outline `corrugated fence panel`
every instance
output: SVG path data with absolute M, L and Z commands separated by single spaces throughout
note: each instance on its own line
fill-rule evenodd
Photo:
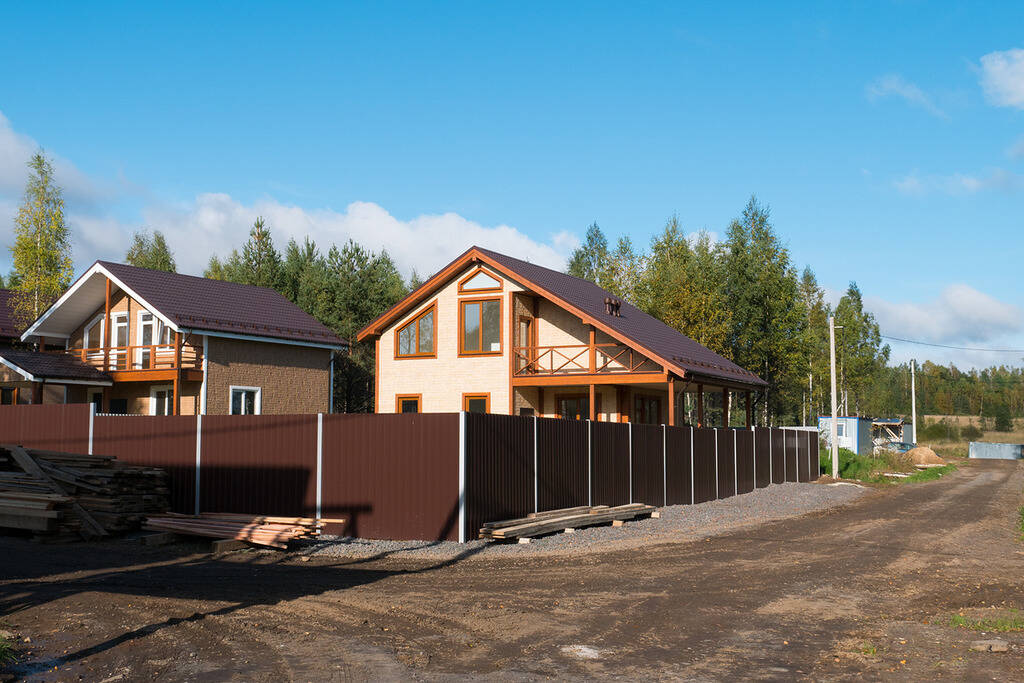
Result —
M 195 509 L 195 480 L 196 416 L 96 416 L 94 420 L 94 453 L 101 455 L 112 455 L 127 464 L 162 468 L 168 472 L 172 511 L 192 515 Z
M 666 438 L 667 461 L 666 484 L 668 505 L 685 504 L 692 504 L 691 471 L 691 428 L 667 427 Z
M 804 482 L 808 482 L 811 478 L 810 474 L 809 449 L 809 440 L 808 438 L 809 432 L 802 430 L 794 431 L 796 444 L 798 465 L 797 465 L 799 481 Z
M 754 435 L 756 455 L 756 487 L 761 488 L 768 486 L 771 482 L 770 476 L 771 472 L 770 444 L 771 432 L 769 428 L 757 427 L 754 431 Z
M 808 433 L 810 452 L 810 459 L 812 470 L 812 477 L 815 481 L 821 475 L 820 458 L 820 454 L 819 450 L 820 446 L 819 435 L 815 432 Z
M 311 516 L 315 514 L 316 492 L 316 415 L 276 415 L 207 416 L 202 419 L 202 453 L 200 473 L 201 512 L 229 512 Z
M 716 430 L 708 428 L 694 428 L 694 492 L 695 502 L 699 503 L 714 500 L 719 496 L 716 485 Z
M 534 424 L 532 419 L 524 417 L 467 413 L 465 417 L 466 423 L 466 519 L 467 539 L 475 538 L 483 523 L 521 517 L 535 510 L 534 485 Z
M 718 469 L 718 498 L 726 498 L 735 494 L 736 487 L 734 457 L 734 443 L 733 430 L 723 428 L 715 430 L 718 449 L 717 453 Z
M 792 430 L 783 430 L 785 442 L 786 474 L 786 481 L 793 482 L 798 481 L 798 471 L 797 467 L 798 463 L 796 433 Z
M 664 505 L 664 434 L 662 426 L 646 424 L 633 424 L 631 428 L 632 432 L 632 502 L 653 505 Z
M 0 407 L 0 443 L 11 443 L 33 448 L 79 453 L 86 453 L 88 448 L 89 406 L 85 404 L 69 404 L 67 405 L 13 405 Z
M 779 429 L 770 429 L 770 442 L 772 466 L 772 483 L 783 483 L 786 479 L 786 467 L 784 435 L 783 431 Z
M 538 501 L 540 511 L 587 505 L 588 501 L 589 471 L 588 435 L 589 424 L 583 421 L 537 418 L 537 437 Z
M 366 415 L 351 414 L 323 416 L 322 513 L 324 517 L 345 517 L 348 521 L 344 529 L 329 527 L 328 532 L 369 538 L 407 540 L 458 540 L 459 466 L 459 416 L 455 414 L 424 414 Z M 467 526 L 467 539 L 476 538 L 476 529 Z
M 628 430 L 626 425 L 602 422 L 592 422 L 592 504 L 613 506 L 627 504 L 630 496 L 629 483 L 630 472 Z
M 734 429 L 737 447 L 737 469 L 738 493 L 747 493 L 754 490 L 754 433 L 748 429 Z

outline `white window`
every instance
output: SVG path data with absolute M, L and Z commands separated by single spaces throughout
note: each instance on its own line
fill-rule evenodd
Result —
M 230 414 L 235 415 L 256 415 L 261 414 L 261 387 L 230 386 Z
M 153 386 L 150 391 L 150 415 L 161 415 L 165 416 L 173 414 L 173 385 Z
M 846 437 L 846 426 L 845 422 L 841 421 L 837 421 L 836 429 L 836 433 L 837 437 L 842 438 Z

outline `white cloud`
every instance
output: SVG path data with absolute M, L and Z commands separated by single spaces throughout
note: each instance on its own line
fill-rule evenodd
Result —
M 40 149 L 40 145 L 30 137 L 19 133 L 13 129 L 8 119 L 0 111 L 0 197 L 21 197 L 28 175 L 27 163 L 33 154 Z M 45 150 L 53 165 L 55 181 L 63 188 L 66 197 L 84 204 L 89 204 L 112 195 L 112 191 L 103 187 L 81 172 L 71 163 Z
M 271 198 L 245 205 L 226 194 L 208 193 L 185 205 L 152 205 L 143 210 L 142 226 L 163 232 L 182 272 L 201 274 L 211 254 L 223 257 L 244 242 L 256 216 L 263 216 L 281 250 L 291 237 L 301 242 L 307 234 L 323 250 L 332 244 L 343 245 L 349 238 L 374 251 L 386 249 L 405 275 L 415 268 L 421 276 L 431 275 L 471 245 L 482 246 L 553 268 L 563 268 L 566 254 L 577 242 L 569 232 L 553 235 L 548 243 L 542 243 L 507 225 L 485 226 L 454 213 L 422 215 L 406 221 L 396 218 L 380 205 L 369 202 L 353 202 L 342 212 L 326 209 L 310 209 L 281 203 Z M 111 219 L 74 216 L 74 224 L 79 240 L 77 255 L 80 264 L 98 258 L 122 258 L 127 237 L 134 228 Z
M 1024 49 L 1017 48 L 1009 50 L 992 52 L 981 57 L 981 84 L 989 101 L 998 106 L 1005 106 L 1024 110 Z
M 929 113 L 940 118 L 948 120 L 949 116 L 935 104 L 931 97 L 915 84 L 906 80 L 898 74 L 890 74 L 878 78 L 866 86 L 866 94 L 869 100 L 875 100 L 892 96 L 896 96 L 913 105 L 920 107 Z
M 1009 158 L 1017 160 L 1024 159 L 1024 137 L 1019 139 L 1008 148 L 1006 152 Z
M 969 345 L 967 343 L 985 345 L 1003 336 L 1024 330 L 1024 313 L 1017 307 L 998 300 L 965 284 L 953 284 L 946 287 L 935 300 L 923 303 L 893 302 L 877 297 L 865 297 L 865 307 L 875 315 L 883 334 L 933 343 Z
M 921 196 L 933 192 L 954 196 L 970 195 L 988 191 L 997 191 L 1007 193 L 1013 193 L 1024 191 L 1024 176 L 1002 168 L 997 167 L 980 174 L 960 174 L 920 176 L 915 172 L 894 180 L 891 185 L 900 193 L 911 196 Z

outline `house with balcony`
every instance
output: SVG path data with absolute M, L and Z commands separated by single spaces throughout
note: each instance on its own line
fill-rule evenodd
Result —
M 765 388 L 765 381 L 590 282 L 479 247 L 472 247 L 360 332 L 359 340 L 374 340 L 376 347 L 376 412 L 442 412 L 463 411 L 646 423 L 710 425 L 706 407 L 713 404 L 718 423 L 752 423 L 752 393 Z
M 346 346 L 334 333 L 274 290 L 97 260 L 50 308 L 19 334 L 22 348 L 0 347 L 0 403 L 93 403 L 101 413 L 168 415 L 217 414 L 291 414 L 331 411 L 333 357 Z

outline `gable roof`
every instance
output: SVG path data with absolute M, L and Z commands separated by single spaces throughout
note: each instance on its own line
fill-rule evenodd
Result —
M 5 337 L 15 338 L 19 337 L 22 331 L 15 322 L 14 313 L 16 291 L 9 289 L 0 289 L 0 338 Z
M 384 327 L 398 319 L 408 310 L 439 289 L 455 274 L 472 262 L 483 262 L 532 291 L 552 300 L 619 341 L 630 345 L 663 364 L 681 377 L 697 376 L 745 386 L 758 387 L 768 385 L 762 379 L 628 303 L 623 301 L 617 317 L 606 312 L 605 299 L 617 297 L 592 282 L 479 247 L 472 247 L 403 300 L 360 332 L 359 339 L 380 334 Z
M 106 261 L 97 261 L 59 300 L 28 328 L 22 338 L 45 336 L 66 336 L 104 303 L 106 277 L 173 329 L 227 336 L 253 337 L 290 343 L 338 348 L 346 344 L 328 328 L 277 292 L 266 288 L 155 270 Z
M 0 348 L 0 364 L 10 368 L 30 381 L 69 381 L 73 383 L 107 386 L 112 384 L 110 377 L 101 371 L 70 355 L 59 353 L 53 353 L 5 348 Z

